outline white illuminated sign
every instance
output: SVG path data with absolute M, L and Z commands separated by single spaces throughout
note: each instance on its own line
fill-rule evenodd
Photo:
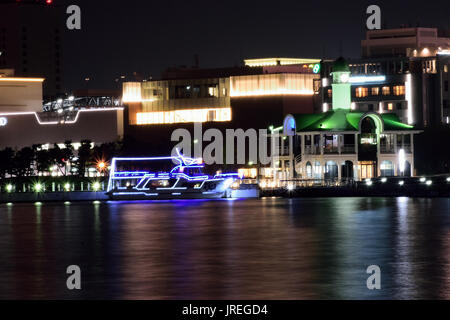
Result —
M 351 83 L 361 83 L 378 82 L 382 82 L 386 81 L 386 76 L 357 76 L 355 77 L 351 77 L 349 81 Z
M 349 75 L 345 73 L 346 74 L 342 74 L 340 77 L 340 81 L 344 83 L 347 83 L 349 80 Z
M 3 117 L 0 117 L 0 126 L 2 127 L 7 125 L 7 122 L 8 124 L 7 118 Z

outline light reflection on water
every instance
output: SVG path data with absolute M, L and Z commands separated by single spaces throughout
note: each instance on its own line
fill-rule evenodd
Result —
M 0 205 L 0 299 L 320 299 L 409 299 L 450 298 L 450 266 L 450 199 L 366 198 L 286 199 L 267 198 L 261 200 L 132 202 L 84 203 L 30 205 L 26 204 Z M 69 292 L 66 288 L 66 268 L 70 265 L 79 265 L 82 270 L 82 292 Z M 382 272 L 382 291 L 371 291 L 366 288 L 366 268 L 371 265 L 380 265 Z

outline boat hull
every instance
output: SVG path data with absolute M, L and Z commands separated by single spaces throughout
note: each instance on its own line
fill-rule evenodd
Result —
M 183 200 L 194 199 L 217 199 L 224 198 L 226 192 L 207 192 L 192 190 L 193 191 L 185 190 L 182 192 L 178 192 L 171 190 L 173 191 L 159 191 L 158 193 L 138 192 L 114 192 L 109 194 L 110 200 L 127 201 L 154 200 L 174 200 L 179 199 Z

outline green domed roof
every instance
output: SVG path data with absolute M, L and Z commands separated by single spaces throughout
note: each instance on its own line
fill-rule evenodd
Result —
M 350 69 L 348 64 L 346 60 L 342 57 L 340 57 L 334 62 L 333 67 L 333 72 L 350 72 Z

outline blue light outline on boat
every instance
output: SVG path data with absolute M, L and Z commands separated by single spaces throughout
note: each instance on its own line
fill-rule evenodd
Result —
M 152 180 L 169 180 L 172 178 L 178 179 L 171 188 L 157 188 L 157 190 L 185 190 L 188 189 L 184 187 L 182 188 L 176 187 L 182 178 L 192 182 L 201 182 L 200 187 L 194 187 L 194 189 L 202 189 L 205 183 L 207 182 L 223 181 L 225 178 L 234 177 L 240 178 L 238 173 L 217 174 L 213 177 L 208 175 L 198 176 L 191 176 L 181 172 L 175 172 L 185 168 L 204 168 L 205 166 L 200 159 L 189 158 L 182 155 L 177 148 L 177 151 L 178 156 L 162 157 L 146 157 L 140 158 L 136 157 L 120 158 L 113 158 L 111 168 L 111 169 L 107 192 L 113 191 L 113 182 L 119 180 L 139 180 L 135 187 L 133 187 L 135 191 L 127 192 L 127 194 L 142 194 L 146 189 L 147 184 Z M 117 161 L 152 161 L 155 160 L 170 160 L 177 163 L 170 173 L 156 173 L 140 171 L 132 171 L 116 172 L 117 165 Z M 127 190 L 127 188 L 119 187 L 118 190 Z M 143 187 L 138 187 L 146 181 Z

